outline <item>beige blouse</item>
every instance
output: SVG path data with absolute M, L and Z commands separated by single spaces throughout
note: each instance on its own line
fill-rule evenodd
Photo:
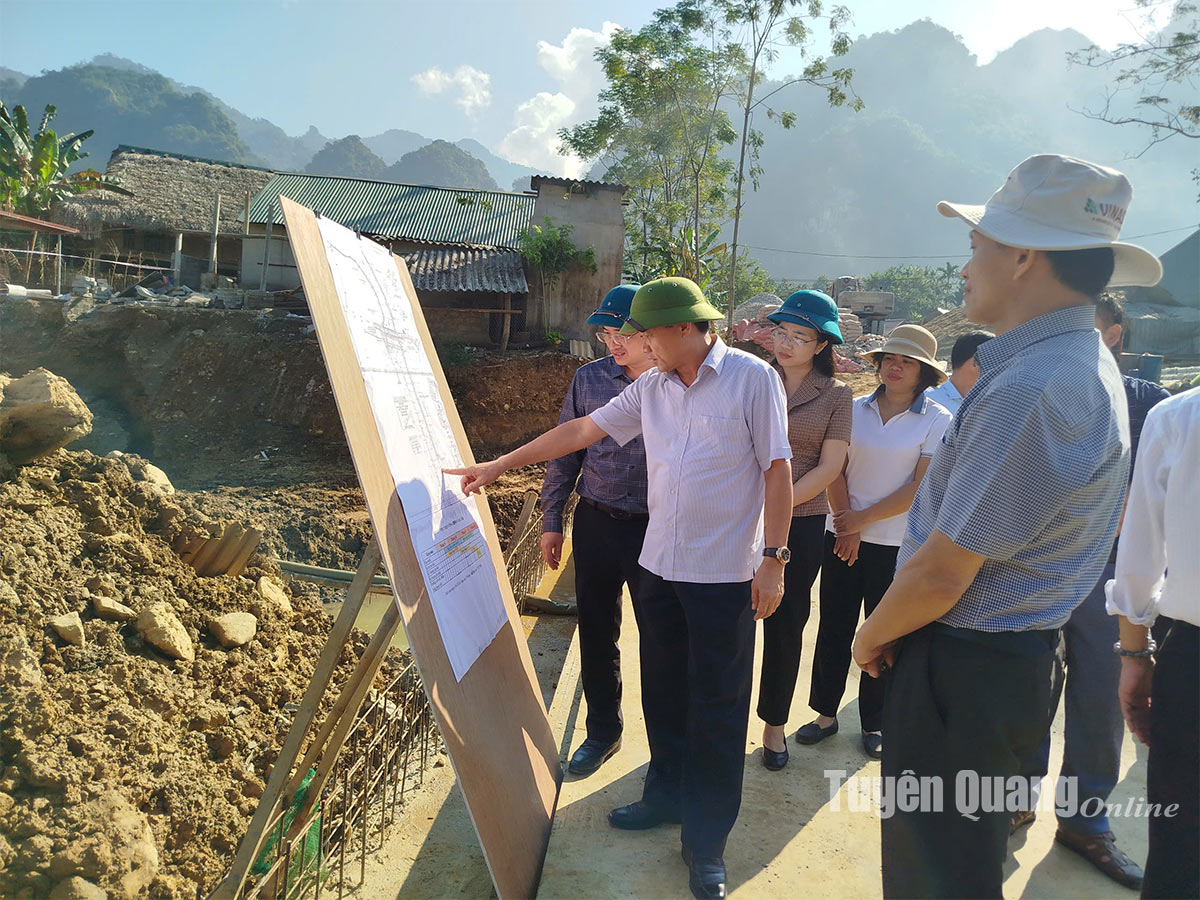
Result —
M 787 399 L 788 435 L 792 453 L 791 463 L 793 484 L 819 464 L 823 440 L 841 440 L 849 442 L 851 438 L 853 391 L 848 385 L 820 373 L 814 368 Z M 829 511 L 826 493 L 822 491 L 813 498 L 794 507 L 792 516 L 826 515 Z M 777 364 L 772 365 L 779 372 Z

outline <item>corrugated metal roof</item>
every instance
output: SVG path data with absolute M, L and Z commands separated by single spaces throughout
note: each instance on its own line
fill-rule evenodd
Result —
M 249 220 L 254 223 L 265 223 L 273 203 L 275 211 L 274 224 L 283 224 L 278 199 L 282 194 L 349 228 L 371 235 L 427 243 L 516 248 L 518 234 L 531 224 L 536 197 L 529 194 L 424 186 L 383 181 L 303 174 L 276 174 L 253 199 Z
M 515 251 L 471 248 L 447 248 L 404 252 L 400 254 L 405 260 L 414 283 L 419 290 L 449 292 L 473 292 L 528 293 L 528 286 L 520 253 Z

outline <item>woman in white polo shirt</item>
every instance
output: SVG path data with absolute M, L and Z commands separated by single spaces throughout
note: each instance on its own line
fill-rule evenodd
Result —
M 843 471 L 827 489 L 832 514 L 827 518 L 820 590 L 820 621 L 815 649 L 809 705 L 819 716 L 796 732 L 801 744 L 814 744 L 838 731 L 837 717 L 851 660 L 851 646 L 862 607 L 869 616 L 890 585 L 906 525 L 906 517 L 923 474 L 953 416 L 944 408 L 923 393 L 947 378 L 935 360 L 938 341 L 928 330 L 916 325 L 898 326 L 881 348 L 863 355 L 875 365 L 881 385 L 871 394 L 854 400 L 851 443 Z M 883 681 L 862 674 L 858 693 L 863 749 L 870 757 L 879 758 L 882 752 Z

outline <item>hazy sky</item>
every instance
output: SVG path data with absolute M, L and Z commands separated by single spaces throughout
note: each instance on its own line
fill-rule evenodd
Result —
M 62 67 L 106 51 L 135 60 L 181 82 L 206 89 L 247 114 L 266 117 L 295 135 L 315 124 L 326 136 L 368 135 L 397 127 L 451 140 L 470 136 L 513 160 L 558 170 L 572 167 L 552 155 L 557 128 L 591 117 L 602 80 L 591 54 L 615 27 L 639 28 L 662 3 L 613 0 L 603 4 L 566 0 L 439 0 L 435 3 L 379 0 L 0 0 L 0 65 L 29 74 Z M 926 17 L 958 33 L 983 64 L 1027 33 L 1042 28 L 1075 28 L 1105 47 L 1136 39 L 1143 20 L 1133 0 L 1013 0 L 969 3 L 962 0 L 846 0 L 854 15 L 851 35 L 894 29 Z M 780 71 L 800 68 L 786 53 L 777 64 Z

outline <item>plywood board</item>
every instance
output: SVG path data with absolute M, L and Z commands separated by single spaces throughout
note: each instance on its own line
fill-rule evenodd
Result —
M 383 443 L 342 309 L 313 211 L 281 197 L 287 229 L 358 476 L 417 665 L 500 898 L 533 896 L 546 847 L 561 773 L 559 757 L 507 577 L 499 541 L 486 503 L 479 503 L 479 514 L 508 619 L 460 680 L 456 678 L 432 608 Z M 436 373 L 437 385 L 458 450 L 469 463 L 473 458 L 403 260 L 393 256 L 407 295 L 394 299 L 411 305 L 420 339 Z

